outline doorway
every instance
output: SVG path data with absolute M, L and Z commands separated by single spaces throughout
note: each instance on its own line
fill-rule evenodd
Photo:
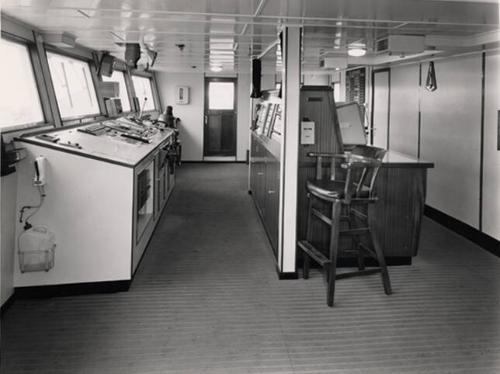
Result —
M 205 80 L 205 104 L 204 127 L 204 159 L 209 158 L 231 158 L 235 160 L 236 156 L 236 99 L 236 78 L 221 78 L 207 77 Z
M 372 85 L 373 89 L 372 94 L 372 116 L 371 121 L 372 125 L 371 132 L 371 141 L 372 145 L 380 148 L 389 149 L 389 137 L 390 125 L 389 121 L 390 105 L 390 69 L 381 69 L 373 71 L 372 78 Z

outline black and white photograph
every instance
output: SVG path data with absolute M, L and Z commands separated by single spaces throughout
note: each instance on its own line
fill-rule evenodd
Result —
M 0 5 L 0 133 L 1 147 L 0 224 L 0 374 L 500 374 L 500 0 L 1 0 Z

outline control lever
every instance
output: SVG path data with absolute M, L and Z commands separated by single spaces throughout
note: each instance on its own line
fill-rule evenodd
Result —
M 141 107 L 138 120 L 141 120 L 142 118 L 143 113 L 145 105 L 147 101 L 147 97 L 145 97 L 144 100 L 142 107 Z

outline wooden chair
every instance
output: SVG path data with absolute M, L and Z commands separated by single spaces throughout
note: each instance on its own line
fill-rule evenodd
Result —
M 373 211 L 377 199 L 374 195 L 374 185 L 385 150 L 378 148 L 363 146 L 357 146 L 352 151 L 344 154 L 318 153 L 309 153 L 308 156 L 316 158 L 316 179 L 305 182 L 309 200 L 307 221 L 306 240 L 298 241 L 298 247 L 303 253 L 303 276 L 306 280 L 309 275 L 309 264 L 311 258 L 325 269 L 327 280 L 327 305 L 332 307 L 334 302 L 335 280 L 354 276 L 371 274 L 381 272 L 385 294 L 392 294 L 389 276 L 384 257 L 383 252 L 371 227 L 370 222 L 373 216 Z M 336 267 L 339 251 L 340 236 L 349 236 L 352 240 L 352 250 L 358 255 L 358 271 L 336 274 Z M 312 218 L 317 219 L 330 227 L 330 237 L 328 255 L 325 254 L 312 245 Z M 372 255 L 378 262 L 379 266 L 375 268 L 366 270 L 364 264 L 364 254 Z M 329 217 L 313 205 L 316 199 L 331 206 L 331 213 Z M 322 161 L 325 157 L 330 159 L 330 172 L 328 180 L 323 179 L 323 166 Z M 337 164 L 344 172 L 344 177 L 339 180 L 336 176 L 338 169 Z M 366 245 L 360 238 L 364 236 L 369 237 L 372 246 Z

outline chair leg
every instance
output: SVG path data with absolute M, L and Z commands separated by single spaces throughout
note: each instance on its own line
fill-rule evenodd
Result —
M 376 252 L 377 258 L 381 271 L 381 275 L 385 293 L 388 295 L 392 294 L 391 284 L 383 252 L 378 241 L 378 240 L 370 229 L 370 234 L 375 252 Z
M 311 218 L 312 208 L 312 196 L 308 194 L 308 209 L 306 219 L 306 241 L 310 243 L 311 243 L 312 237 L 312 231 L 311 226 L 312 222 Z M 308 255 L 304 252 L 302 252 L 303 254 L 303 278 L 308 280 L 309 276 L 309 271 L 310 259 Z
M 331 214 L 332 223 L 330 237 L 330 244 L 329 248 L 330 254 L 330 262 L 328 266 L 327 273 L 328 286 L 327 287 L 327 305 L 332 307 L 334 303 L 335 286 L 336 272 L 336 267 L 338 251 L 339 241 L 339 232 L 341 209 L 341 201 L 335 201 L 332 205 L 332 216 Z
M 358 238 L 353 238 L 353 245 L 356 247 L 358 264 L 358 270 L 365 270 L 365 266 L 363 250 L 360 245 L 359 240 Z
M 303 279 L 308 279 L 309 277 L 309 266 L 310 260 L 308 255 L 304 252 L 302 252 L 303 254 Z

